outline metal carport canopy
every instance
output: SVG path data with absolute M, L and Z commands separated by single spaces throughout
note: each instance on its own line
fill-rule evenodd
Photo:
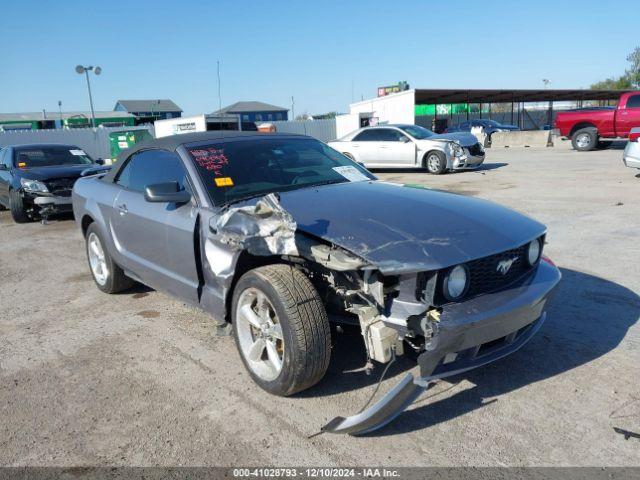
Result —
M 592 90 L 588 89 L 568 90 L 541 89 L 537 90 L 496 90 L 484 89 L 480 90 L 474 89 L 415 89 L 415 101 L 416 105 L 425 104 L 483 103 L 537 102 L 560 101 L 601 100 L 609 100 L 618 99 L 621 94 L 630 90 Z

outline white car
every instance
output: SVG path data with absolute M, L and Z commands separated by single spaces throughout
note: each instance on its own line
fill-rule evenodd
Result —
M 640 128 L 636 127 L 631 129 L 629 136 L 629 140 L 625 148 L 623 155 L 623 161 L 624 165 L 631 168 L 635 168 L 640 169 Z
M 390 124 L 381 126 L 361 128 L 335 141 L 329 142 L 329 146 L 369 168 L 407 167 L 426 168 L 431 174 L 439 174 L 449 171 L 476 168 L 483 163 L 485 156 L 484 148 L 474 135 L 467 133 L 451 133 L 439 135 L 421 126 L 405 124 Z

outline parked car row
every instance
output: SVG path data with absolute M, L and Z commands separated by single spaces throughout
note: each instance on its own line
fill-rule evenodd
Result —
M 337 417 L 324 427 L 326 432 L 359 434 L 375 430 L 395 418 L 435 380 L 487 364 L 513 352 L 528 342 L 546 320 L 545 306 L 561 275 L 543 252 L 547 228 L 534 220 L 484 200 L 433 190 L 381 182 L 354 159 L 375 162 L 375 156 L 361 156 L 368 148 L 407 147 L 406 164 L 429 164 L 429 152 L 438 152 L 442 162 L 437 170 L 467 168 L 485 157 L 460 135 L 438 136 L 416 126 L 401 125 L 362 129 L 335 144 L 350 157 L 314 139 L 301 135 L 248 132 L 209 132 L 171 136 L 140 143 L 120 153 L 117 162 L 106 172 L 78 148 L 58 145 L 32 145 L 2 149 L 9 204 L 18 221 L 39 215 L 34 206 L 72 207 L 75 219 L 84 237 L 89 268 L 98 290 L 114 294 L 139 282 L 175 296 L 210 313 L 222 325 L 231 325 L 240 357 L 251 378 L 268 393 L 286 396 L 310 388 L 323 378 L 331 357 L 332 325 L 351 325 L 361 330 L 368 367 L 372 361 L 387 364 L 406 351 L 417 358 L 419 377 L 408 374 L 376 404 L 351 417 Z M 371 132 L 377 140 L 363 140 L 360 135 Z M 60 178 L 70 179 L 58 188 Z M 361 151 L 351 145 L 361 141 Z

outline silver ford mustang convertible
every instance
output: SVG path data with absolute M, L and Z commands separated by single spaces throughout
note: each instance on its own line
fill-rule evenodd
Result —
M 73 190 L 73 212 L 86 240 L 88 262 L 98 288 L 107 294 L 124 290 L 137 281 L 203 308 L 226 330 L 233 330 L 240 356 L 250 376 L 264 390 L 283 397 L 314 386 L 325 374 L 331 355 L 331 323 L 350 324 L 360 329 L 369 363 L 387 363 L 404 353 L 416 357 L 420 368 L 419 378 L 407 373 L 399 383 L 366 410 L 349 417 L 336 417 L 323 428 L 328 432 L 358 434 L 373 431 L 395 418 L 435 380 L 483 365 L 515 352 L 538 331 L 545 320 L 545 305 L 561 274 L 542 253 L 546 228 L 534 220 L 490 202 L 454 194 L 379 181 L 364 168 L 319 141 L 305 136 L 248 132 L 207 132 L 161 138 L 123 152 L 110 172 L 78 179 Z

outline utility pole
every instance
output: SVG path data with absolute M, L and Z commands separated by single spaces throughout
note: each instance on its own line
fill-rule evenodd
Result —
M 88 72 L 92 69 L 96 75 L 100 75 L 102 69 L 98 66 L 95 67 L 91 66 L 87 66 L 77 65 L 75 69 L 78 74 L 84 73 L 86 79 L 89 99 L 91 112 L 92 125 L 95 129 L 96 124 L 95 123 L 95 114 L 94 110 L 91 90 L 89 77 Z
M 291 103 L 292 119 L 290 120 L 295 120 L 295 112 L 294 107 L 295 105 L 294 98 L 295 97 L 291 96 Z

